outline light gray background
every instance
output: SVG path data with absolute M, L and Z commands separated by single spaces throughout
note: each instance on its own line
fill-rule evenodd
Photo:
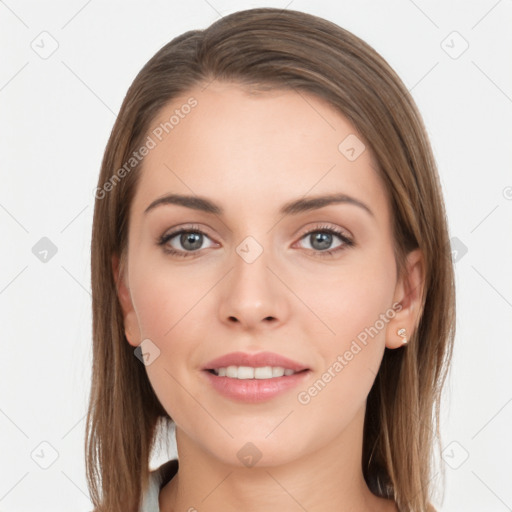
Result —
M 437 503 L 441 511 L 512 511 L 512 447 L 510 428 L 512 421 L 512 270 L 512 174 L 511 170 L 512 112 L 512 2 L 508 0 L 437 2 L 425 0 L 280 2 L 194 0 L 189 2 L 81 1 L 24 2 L 1 1 L 0 138 L 0 230 L 1 234 L 0 271 L 1 350 L 0 374 L 0 511 L 91 511 L 84 474 L 83 441 L 91 355 L 90 268 L 89 257 L 94 191 L 104 148 L 126 90 L 144 63 L 164 44 L 187 29 L 204 28 L 223 15 L 246 8 L 268 6 L 301 10 L 325 17 L 363 38 L 388 60 L 405 82 L 422 112 L 438 162 L 456 258 L 458 319 L 454 363 L 444 397 L 442 437 L 446 480 L 445 500 Z M 56 254 L 40 252 L 46 236 L 57 248 Z M 156 455 L 152 467 L 172 456 L 173 451 Z

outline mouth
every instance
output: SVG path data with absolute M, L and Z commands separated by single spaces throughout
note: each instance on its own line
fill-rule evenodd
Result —
M 258 367 L 236 366 L 231 366 L 214 368 L 203 370 L 202 374 L 205 376 L 207 385 L 221 396 L 237 403 L 253 404 L 267 402 L 280 396 L 286 396 L 286 393 L 299 386 L 305 386 L 305 382 L 311 372 L 310 369 L 297 370 L 281 367 Z
M 243 352 L 234 352 L 217 358 L 206 364 L 202 369 L 208 385 L 225 398 L 239 402 L 254 403 L 266 401 L 285 393 L 305 381 L 312 370 L 304 365 L 282 355 L 270 352 L 249 353 Z
M 243 366 L 239 366 L 229 365 L 231 366 L 207 369 L 208 372 L 218 377 L 225 377 L 230 379 L 245 380 L 266 380 L 275 379 L 283 377 L 288 377 L 297 374 L 309 371 L 308 369 L 305 369 L 297 371 L 291 368 L 287 368 L 280 366 L 263 366 L 259 367 Z

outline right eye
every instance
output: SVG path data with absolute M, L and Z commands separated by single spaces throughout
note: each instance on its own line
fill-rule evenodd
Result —
M 200 250 L 204 242 L 205 237 L 209 239 L 208 235 L 196 227 L 178 229 L 170 233 L 166 233 L 160 237 L 157 243 L 161 246 L 166 253 L 182 257 L 189 257 Z

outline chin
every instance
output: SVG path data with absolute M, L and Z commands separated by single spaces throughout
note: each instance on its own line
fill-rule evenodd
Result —
M 301 444 L 299 440 L 289 438 L 285 441 L 281 436 L 274 439 L 265 439 L 266 433 L 259 436 L 252 436 L 249 434 L 242 437 L 236 437 L 220 444 L 218 443 L 211 447 L 205 446 L 213 457 L 217 460 L 228 466 L 234 466 L 238 468 L 253 468 L 274 467 L 284 465 L 292 462 L 297 459 L 302 455 Z M 211 437 L 207 440 L 211 444 Z

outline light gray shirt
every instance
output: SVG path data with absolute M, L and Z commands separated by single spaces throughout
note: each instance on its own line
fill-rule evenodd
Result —
M 167 484 L 177 472 L 178 468 L 178 463 L 177 459 L 173 459 L 163 464 L 156 469 L 150 472 L 149 485 L 143 496 L 140 512 L 160 512 L 159 503 L 159 496 L 161 488 Z

